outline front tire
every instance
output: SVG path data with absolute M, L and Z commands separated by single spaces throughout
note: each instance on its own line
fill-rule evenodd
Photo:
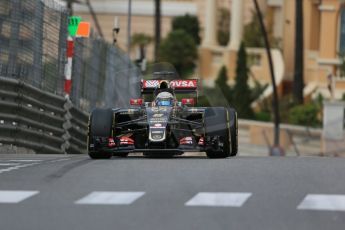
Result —
M 107 138 L 111 137 L 112 133 L 112 128 L 113 114 L 112 109 L 97 109 L 93 110 L 90 116 L 89 133 L 89 141 L 93 141 L 93 137 L 103 137 Z M 88 154 L 92 159 L 109 159 L 112 157 L 113 153 L 104 151 L 91 151 L 88 149 Z M 88 143 L 88 147 L 89 148 L 89 144 Z
M 230 117 L 230 124 L 231 142 L 231 156 L 236 156 L 238 152 L 238 118 L 236 110 L 232 108 L 228 108 L 228 113 Z
M 207 108 L 204 116 L 205 134 L 206 138 L 209 137 L 213 137 L 218 136 L 222 142 L 223 146 L 221 150 L 217 150 L 211 149 L 206 151 L 207 157 L 212 158 L 225 158 L 231 156 L 230 123 L 228 119 L 228 112 L 225 108 L 219 107 L 212 108 Z
M 112 153 L 99 151 L 97 152 L 89 152 L 88 155 L 89 155 L 91 159 L 110 159 L 112 157 Z

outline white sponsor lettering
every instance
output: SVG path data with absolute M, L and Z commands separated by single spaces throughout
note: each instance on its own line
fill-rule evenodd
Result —
M 178 88 L 196 88 L 196 81 L 194 80 L 175 80 L 177 81 L 173 81 L 169 84 L 173 87 Z
M 154 114 L 153 117 L 156 118 L 160 118 L 164 116 L 164 114 Z
M 195 80 L 174 80 L 170 82 L 170 86 L 174 88 L 197 88 L 197 81 Z M 158 87 L 163 80 L 145 80 L 143 83 L 143 88 L 154 88 Z

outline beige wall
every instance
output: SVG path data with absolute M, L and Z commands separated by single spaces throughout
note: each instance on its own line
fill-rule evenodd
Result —
M 338 17 L 337 10 L 339 7 L 339 1 L 337 0 L 324 0 L 322 5 L 329 7 L 334 7 L 334 10 L 322 10 L 321 15 L 321 23 L 320 27 L 321 33 L 320 44 L 321 42 L 320 51 L 320 58 L 322 58 L 331 59 L 336 57 L 337 42 L 338 26 Z
M 327 76 L 330 74 L 337 77 L 337 68 L 339 61 L 337 56 L 339 39 L 339 15 L 342 5 L 339 0 L 323 0 L 321 4 L 315 4 L 315 1 L 307 0 L 304 5 L 305 21 L 304 20 L 305 34 L 305 80 L 306 84 L 317 84 L 318 88 L 323 94 L 324 96 L 329 97 L 330 95 L 327 89 L 327 83 L 328 85 Z M 336 97 L 341 97 L 342 93 L 345 92 L 345 86 L 342 79 L 336 79 Z
M 284 27 L 283 38 L 283 55 L 285 62 L 285 74 L 286 80 L 291 80 L 293 79 L 294 69 L 294 59 L 295 51 L 294 53 L 295 45 L 295 12 L 295 1 L 288 0 L 284 0 L 284 19 L 285 17 L 284 23 L 282 26 Z

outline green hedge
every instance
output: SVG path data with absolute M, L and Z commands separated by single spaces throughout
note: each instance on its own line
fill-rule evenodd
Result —
M 313 103 L 308 104 L 296 106 L 292 108 L 289 112 L 289 123 L 297 125 L 310 126 L 314 127 L 315 126 L 319 126 L 320 124 L 320 120 L 319 122 L 318 116 L 320 109 L 318 105 Z

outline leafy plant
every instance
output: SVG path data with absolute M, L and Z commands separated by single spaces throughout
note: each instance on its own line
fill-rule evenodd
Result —
M 207 100 L 207 96 L 203 95 L 204 96 L 200 96 L 198 99 L 198 106 L 208 107 L 211 106 L 211 105 L 208 99 Z
M 271 114 L 268 112 L 261 111 L 256 113 L 255 114 L 255 120 L 267 122 L 271 121 Z
M 224 96 L 228 104 L 232 104 L 233 96 L 232 98 L 233 91 L 231 87 L 227 84 L 228 78 L 227 70 L 226 66 L 223 66 L 220 70 L 218 74 L 217 80 L 215 82 L 216 87 L 219 89 Z
M 172 25 L 172 29 L 175 30 L 182 30 L 184 31 L 192 37 L 195 43 L 195 44 L 199 45 L 201 41 L 200 34 L 200 24 L 198 18 L 195 16 L 191 16 L 193 15 L 185 14 L 187 15 L 175 17 L 173 20 Z
M 313 126 L 311 127 L 317 126 L 321 123 L 320 122 L 318 118 L 318 114 L 320 110 L 320 108 L 317 104 L 313 103 L 309 103 L 309 104 L 302 105 L 298 105 L 292 108 L 289 112 L 289 121 L 291 124 L 307 126 Z
M 160 61 L 168 62 L 175 66 L 175 67 L 178 72 L 182 77 L 186 77 L 186 74 L 191 72 L 191 71 L 195 66 L 194 62 L 197 57 L 197 48 L 195 43 L 192 37 L 187 33 L 183 30 L 174 30 L 168 34 L 167 38 L 162 41 L 159 52 L 160 56 Z
M 141 49 L 141 47 L 145 47 L 151 43 L 152 41 L 152 37 L 146 34 L 142 33 L 137 33 L 133 34 L 133 35 L 131 39 L 131 45 L 132 47 L 139 46 Z
M 246 45 L 248 47 L 265 47 L 264 39 L 262 35 L 261 27 L 260 26 L 259 19 L 256 12 L 253 9 L 252 14 L 252 18 L 251 22 L 244 27 L 243 41 Z M 270 42 L 272 48 L 279 48 L 281 44 L 281 39 L 277 38 L 274 38 L 271 29 L 268 29 L 269 42 Z
M 250 88 L 248 84 L 249 72 L 249 70 L 247 66 L 247 54 L 245 48 L 244 43 L 242 43 L 239 50 L 238 54 L 236 72 L 235 84 L 233 90 L 233 96 L 234 98 L 233 103 L 238 112 L 239 117 L 244 118 L 253 118 L 254 114 L 250 106 L 253 100 L 252 97 L 252 93 Z

